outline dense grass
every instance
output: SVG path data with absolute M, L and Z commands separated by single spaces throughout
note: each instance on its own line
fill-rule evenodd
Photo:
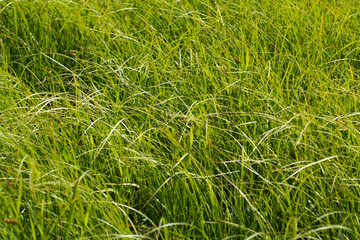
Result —
M 156 0 L 80 1 L 54 0 L 20 1 L 0 1 L 0 239 L 230 239 L 360 239 L 359 205 L 360 201 L 360 7 L 358 0 L 281 0 L 277 1 L 247 0 L 188 0 L 178 1 Z

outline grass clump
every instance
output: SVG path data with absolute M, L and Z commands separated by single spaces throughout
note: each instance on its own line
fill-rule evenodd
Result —
M 338 1 L 259 1 L 206 0 L 170 1 L 155 0 L 123 1 L 24 1 L 0 1 L 0 219 L 0 239 L 298 239 L 359 239 L 359 212 L 360 190 L 359 186 L 360 118 L 359 100 L 360 70 L 360 6 L 356 0 Z

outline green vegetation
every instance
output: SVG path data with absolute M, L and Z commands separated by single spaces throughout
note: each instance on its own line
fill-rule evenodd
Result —
M 0 7 L 0 239 L 281 239 L 360 239 L 360 3 L 356 0 L 282 0 L 276 1 L 254 0 L 79 0 L 75 1 L 63 0 L 12 1 L 2 0 Z

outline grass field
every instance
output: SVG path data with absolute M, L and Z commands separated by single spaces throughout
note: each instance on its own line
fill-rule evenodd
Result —
M 1 0 L 0 5 L 0 239 L 287 239 L 360 239 L 360 2 L 356 0 L 130 0 L 59 0 L 15 1 Z

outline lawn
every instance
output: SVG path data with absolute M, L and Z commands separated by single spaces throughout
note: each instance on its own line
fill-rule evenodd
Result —
M 268 239 L 360 239 L 360 2 L 356 0 L 99 0 L 1 0 L 0 5 L 0 239 Z

